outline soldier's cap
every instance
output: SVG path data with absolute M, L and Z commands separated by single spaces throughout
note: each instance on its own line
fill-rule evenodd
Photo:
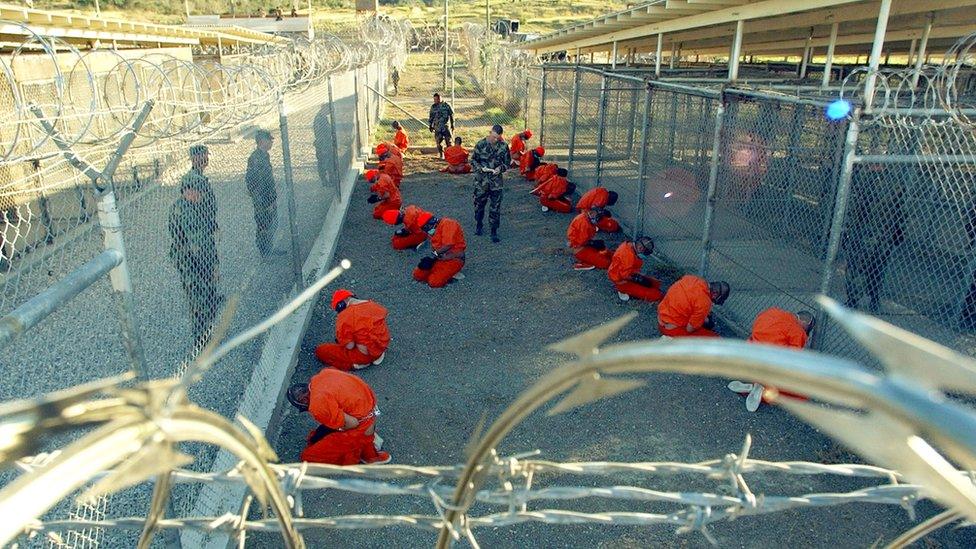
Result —
M 337 289 L 333 294 L 331 300 L 331 306 L 334 311 L 338 305 L 346 299 L 350 297 L 355 297 L 355 294 L 351 291 L 347 289 Z
M 254 137 L 256 141 L 261 140 L 271 140 L 272 136 L 270 132 L 266 130 L 260 129 L 254 133 Z
M 499 136 L 503 134 L 503 127 L 500 125 L 498 125 L 497 124 L 492 126 L 491 131 L 495 133 Z
M 206 145 L 201 145 L 197 144 L 199 145 L 194 145 L 189 148 L 189 155 L 192 156 L 207 154 L 210 151 Z

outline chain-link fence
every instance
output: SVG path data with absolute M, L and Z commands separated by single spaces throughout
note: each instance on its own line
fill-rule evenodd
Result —
M 672 82 L 636 77 L 637 71 L 612 72 L 584 66 L 545 65 L 540 84 L 541 139 L 551 160 L 569 165 L 570 177 L 584 191 L 598 184 L 621 195 L 615 209 L 627 232 L 653 236 L 658 254 L 682 269 L 729 281 L 733 291 L 721 311 L 727 321 L 747 332 L 757 314 L 768 307 L 817 310 L 815 296 L 821 293 L 971 355 L 976 327 L 976 199 L 973 194 L 976 137 L 948 113 L 905 114 L 883 111 L 833 120 L 824 115 L 828 99 L 733 88 L 717 89 L 713 82 Z M 867 355 L 835 326 L 824 321 L 818 327 L 814 348 L 871 362 Z
M 405 49 L 397 30 L 380 33 L 389 23 L 370 20 L 351 38 L 364 40 L 360 50 L 333 37 L 233 54 L 178 47 L 169 52 L 135 50 L 82 52 L 36 34 L 30 41 L 39 54 L 26 47 L 1 60 L 5 85 L 0 100 L 9 102 L 0 123 L 0 342 L 5 346 L 1 365 L 5 378 L 2 399 L 30 397 L 133 370 L 146 379 L 181 377 L 210 338 L 229 302 L 235 304 L 227 332 L 236 333 L 266 317 L 315 276 L 324 259 L 324 229 L 342 216 L 341 199 L 351 191 L 351 171 L 381 114 L 381 105 L 366 88 L 385 89 L 390 52 Z M 266 425 L 278 399 L 267 399 L 268 391 L 278 391 L 300 339 L 305 312 L 223 358 L 191 392 L 195 403 L 231 418 L 240 411 Z M 50 515 L 97 519 L 146 513 L 150 486 L 143 485 L 72 508 L 67 502 Z M 179 486 L 171 505 L 185 514 L 192 509 L 217 512 L 229 500 L 214 486 L 206 493 Z M 137 532 L 104 541 L 99 530 L 79 530 L 37 543 L 74 547 L 133 546 Z M 216 448 L 200 444 L 183 449 L 195 458 L 193 469 L 206 472 L 215 466 Z

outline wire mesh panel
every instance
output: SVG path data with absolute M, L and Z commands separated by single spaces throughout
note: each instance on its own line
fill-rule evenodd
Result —
M 571 170 L 569 176 L 583 191 L 597 185 L 597 151 L 601 133 L 601 118 L 603 111 L 603 93 L 604 79 L 601 72 L 586 70 L 581 70 L 578 76 L 579 80 L 575 115 L 573 121 L 575 125 L 571 147 L 572 155 L 570 164 Z
M 914 123 L 864 119 L 858 146 L 858 154 L 869 155 L 874 159 L 856 164 L 851 179 L 839 255 L 830 290 L 832 296 L 842 302 L 918 334 L 972 355 L 976 348 L 976 244 L 976 174 L 972 163 L 951 160 L 976 153 L 976 140 L 970 130 L 942 117 Z M 852 340 L 835 330 L 830 330 L 821 347 L 828 352 L 861 358 L 863 352 Z
M 568 158 L 571 134 L 573 101 L 576 73 L 572 68 L 566 67 L 559 68 L 551 67 L 545 67 L 545 88 L 542 108 L 542 144 L 546 149 L 548 157 L 555 161 L 564 163 Z
M 771 306 L 792 310 L 815 308 L 814 297 L 820 290 L 836 183 L 839 177 L 846 123 L 829 121 L 822 113 L 822 107 L 781 99 L 758 98 L 730 93 L 727 98 L 712 231 L 712 248 L 708 258 L 709 278 L 728 280 L 733 292 L 723 309 L 743 326 L 748 327 L 759 312 Z
M 539 135 L 542 130 L 543 106 L 543 70 L 539 67 L 533 67 L 529 72 L 527 76 L 526 87 L 526 92 L 524 100 L 525 120 L 525 127 L 532 130 L 535 134 Z
M 652 82 L 650 88 L 645 175 L 646 180 L 643 198 L 643 232 L 654 239 L 658 251 L 684 269 L 697 271 L 701 257 L 705 210 L 716 110 L 719 103 L 717 97 L 684 93 Z
M 615 216 L 629 233 L 633 233 L 637 223 L 638 206 L 641 200 L 641 151 L 646 93 L 646 86 L 643 82 L 624 78 L 614 78 L 607 76 L 604 92 L 604 107 L 601 140 L 598 147 L 599 157 L 598 184 L 617 193 L 620 199 L 613 208 Z

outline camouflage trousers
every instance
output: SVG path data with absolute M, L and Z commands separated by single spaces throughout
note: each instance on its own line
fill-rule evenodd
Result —
M 209 339 L 210 333 L 224 300 L 219 290 L 215 277 L 215 266 L 195 266 L 184 265 L 179 270 L 181 282 L 186 297 L 190 315 L 192 333 L 195 347 L 202 347 Z
M 486 185 L 484 186 L 476 186 L 474 192 L 475 219 L 479 226 L 483 223 L 485 207 L 490 204 L 489 211 L 489 225 L 492 231 L 497 230 L 500 225 L 500 218 L 503 189 L 492 189 Z
M 273 246 L 273 241 L 277 226 L 277 217 L 276 202 L 273 198 L 265 202 L 254 201 L 255 236 L 256 246 L 262 256 L 267 256 L 272 252 Z

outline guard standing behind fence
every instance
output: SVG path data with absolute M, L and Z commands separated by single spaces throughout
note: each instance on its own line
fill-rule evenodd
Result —
M 433 103 L 430 108 L 429 115 L 429 130 L 433 133 L 436 144 L 439 157 L 443 157 L 443 148 L 451 144 L 452 133 L 454 130 L 454 115 L 453 110 L 449 104 L 441 101 L 439 93 L 433 94 Z
M 273 143 L 273 139 L 270 133 L 264 130 L 258 130 L 255 134 L 256 147 L 248 159 L 245 181 L 254 209 L 256 247 L 261 255 L 266 257 L 272 254 L 274 237 L 277 225 L 276 192 L 274 176 L 269 153 Z
M 508 146 L 502 138 L 503 128 L 499 125 L 494 125 L 487 137 L 479 141 L 473 150 L 471 157 L 471 164 L 475 173 L 474 203 L 475 207 L 476 235 L 483 235 L 483 222 L 485 206 L 490 200 L 489 221 L 492 242 L 497 243 L 501 241 L 497 233 L 500 223 L 500 211 L 503 192 L 503 174 L 511 164 L 511 158 Z
M 191 169 L 181 180 L 180 195 L 171 207 L 168 225 L 171 240 L 170 257 L 179 273 L 190 311 L 194 346 L 199 347 L 206 343 L 223 299 L 218 289 L 219 263 L 216 246 L 218 225 L 217 220 L 217 203 L 208 179 L 203 172 L 209 162 L 209 153 L 206 146 L 196 145 L 190 148 Z

